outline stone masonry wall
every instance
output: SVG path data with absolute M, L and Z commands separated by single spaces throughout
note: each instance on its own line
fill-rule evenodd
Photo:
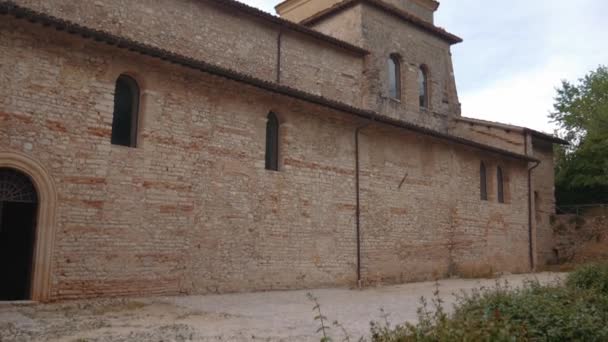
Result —
M 363 72 L 362 57 L 339 47 L 306 35 L 283 29 L 278 25 L 244 13 L 224 8 L 211 1 L 203 0 L 184 0 L 167 2 L 162 0 L 103 0 L 89 1 L 55 0 L 51 1 L 29 0 L 16 0 L 18 4 L 93 28 L 106 31 L 157 47 L 244 73 L 271 82 L 277 81 L 279 32 L 284 31 L 284 40 L 281 45 L 281 83 L 302 90 L 337 100 L 355 106 L 360 106 L 361 91 L 360 82 Z
M 322 32 L 363 47 L 372 52 L 366 61 L 366 72 L 363 82 L 364 93 L 366 106 L 378 112 L 423 126 L 446 132 L 450 116 L 460 116 L 460 109 L 452 66 L 449 43 L 444 41 L 370 5 L 360 4 L 341 13 L 316 24 L 313 28 Z M 401 58 L 401 100 L 389 98 L 388 72 L 387 61 L 390 55 L 397 53 Z M 430 106 L 428 110 L 419 108 L 418 68 L 422 65 L 426 65 L 428 69 Z M 360 20 L 362 27 L 356 31 L 351 29 L 352 23 Z
M 366 171 L 362 180 L 363 220 L 363 266 L 367 282 L 395 282 L 427 280 L 452 274 L 473 275 L 479 271 L 500 271 L 521 272 L 529 270 L 527 216 L 525 163 L 497 159 L 493 156 L 477 153 L 444 144 L 425 137 L 401 134 L 397 131 L 378 131 L 365 134 L 362 163 Z M 494 176 L 497 165 L 501 165 L 506 172 L 505 186 L 507 198 L 507 204 L 497 204 Z M 482 158 L 488 167 L 488 201 L 480 201 L 479 163 Z
M 359 4 L 344 11 L 342 11 L 332 15 L 331 18 L 323 20 L 314 24 L 313 28 L 318 31 L 336 38 L 349 42 L 358 46 L 364 46 L 364 36 L 363 38 L 362 25 L 363 5 Z
M 0 81 L 0 148 L 29 155 L 47 168 L 58 189 L 56 248 L 53 261 L 52 294 L 54 299 L 99 296 L 204 293 L 350 285 L 356 281 L 354 132 L 359 123 L 348 115 L 115 48 L 7 17 L 0 24 Z M 410 132 L 373 126 L 365 130 L 362 139 L 362 216 L 364 281 L 369 282 L 393 282 L 442 276 L 450 269 L 462 270 L 484 261 L 496 270 L 523 271 L 525 267 L 524 209 L 525 165 Z M 137 149 L 110 145 L 115 78 L 126 72 L 136 78 L 142 88 L 140 126 Z M 509 204 L 479 201 L 478 160 L 490 159 L 508 169 Z M 280 119 L 280 173 L 264 170 L 264 138 L 267 112 L 276 111 Z
M 428 8 L 422 5 L 416 0 L 384 0 L 388 3 L 400 9 L 410 13 L 421 19 L 431 23 L 435 22 L 434 21 L 434 12 Z
M 58 230 L 54 260 L 53 297 L 57 299 L 103 295 L 204 293 L 352 284 L 355 276 L 355 240 L 353 222 L 354 185 L 353 124 L 349 119 L 318 107 L 276 96 L 253 88 L 91 42 L 15 20 L 1 22 L 0 61 L 3 89 L 0 95 L 0 147 L 27 154 L 47 167 L 58 188 Z M 114 84 L 118 75 L 125 72 L 134 76 L 143 88 L 138 149 L 110 145 Z M 264 139 L 267 113 L 272 110 L 279 114 L 281 121 L 281 173 L 264 170 Z
M 455 120 L 451 122 L 449 133 L 455 135 L 468 139 L 516 153 L 525 154 L 525 144 L 524 135 L 521 131 L 511 130 L 490 125 L 476 124 Z
M 361 101 L 361 83 L 364 65 L 364 59 L 335 49 L 319 48 L 318 43 L 313 40 L 304 38 L 301 33 L 287 32 L 282 35 L 281 52 L 281 83 L 297 89 L 302 89 L 311 93 L 342 101 L 357 107 L 361 107 L 365 104 Z
M 372 52 L 370 65 L 367 76 L 371 78 L 367 83 L 372 87 L 367 90 L 369 94 L 370 106 L 380 112 L 424 126 L 443 131 L 447 130 L 448 117 L 457 115 L 458 98 L 456 91 L 454 75 L 450 71 L 451 64 L 450 45 L 442 40 L 376 8 L 369 5 L 364 5 L 363 28 L 365 42 L 363 46 Z M 402 95 L 400 103 L 388 98 L 388 76 L 387 59 L 392 53 L 397 53 L 401 57 L 402 87 Z M 423 65 L 427 66 L 428 72 L 429 106 L 428 110 L 421 109 L 419 105 L 418 68 Z
M 537 262 L 540 266 L 545 265 L 550 262 L 554 257 L 553 246 L 553 231 L 551 223 L 551 218 L 555 213 L 555 190 L 554 157 L 552 144 L 537 139 L 533 139 L 533 149 L 534 157 L 542 161 L 532 173 L 534 210 L 533 217 L 536 227 L 536 240 Z
M 573 214 L 563 214 L 552 217 L 551 223 L 552 233 L 551 258 L 548 258 L 547 264 L 572 264 L 577 265 L 596 262 L 605 262 L 608 258 L 608 207 L 604 206 L 604 208 L 598 207 L 580 209 L 579 215 Z

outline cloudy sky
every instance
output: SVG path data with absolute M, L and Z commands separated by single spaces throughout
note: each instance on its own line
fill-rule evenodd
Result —
M 511 123 L 550 132 L 554 129 L 547 116 L 552 107 L 555 90 L 562 79 L 576 80 L 601 64 L 608 64 L 608 0 L 442 0 L 436 19 L 436 24 L 463 38 L 464 42 L 452 48 L 457 82 L 464 115 L 489 120 Z M 274 14 L 273 6 L 280 0 L 240 0 Z

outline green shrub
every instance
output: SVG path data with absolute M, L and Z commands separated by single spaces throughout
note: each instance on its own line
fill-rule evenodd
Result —
M 412 341 L 429 342 L 439 341 L 443 342 L 454 341 L 495 341 L 500 342 L 515 341 L 527 341 L 526 329 L 522 325 L 514 324 L 496 312 L 492 312 L 484 318 L 464 315 L 460 316 L 450 316 L 445 313 L 442 303 L 438 296 L 434 297 L 432 310 L 428 308 L 428 304 L 423 298 L 422 306 L 418 311 L 418 323 L 414 325 L 408 323 L 392 328 L 388 322 L 384 324 L 372 323 L 371 334 L 373 342 L 408 342 Z
M 566 284 L 569 287 L 575 289 L 582 289 L 599 291 L 604 295 L 608 296 L 608 262 L 603 264 L 593 264 L 581 267 L 574 271 L 567 277 Z
M 388 324 L 381 325 L 377 323 L 372 324 L 372 342 L 447 341 L 608 341 L 608 297 L 596 291 L 576 289 L 559 285 L 543 286 L 536 282 L 528 282 L 522 288 L 512 289 L 506 284 L 498 284 L 492 288 L 476 290 L 468 294 L 463 294 L 458 298 L 454 313 L 449 315 L 444 312 L 441 301 L 437 297 L 433 302 L 433 310 L 428 309 L 425 301 L 419 311 L 419 321 L 416 325 L 408 324 L 391 328 Z
M 569 275 L 565 282 L 543 285 L 536 281 L 529 281 L 519 288 L 512 288 L 506 283 L 497 282 L 495 287 L 478 289 L 458 295 L 453 313 L 447 314 L 437 289 L 430 303 L 423 298 L 418 313 L 418 323 L 392 326 L 385 317 L 383 323 L 371 323 L 371 342 L 431 342 L 464 341 L 581 341 L 608 341 L 608 264 L 598 264 L 581 267 Z
M 608 298 L 594 291 L 573 289 L 556 284 L 543 286 L 536 282 L 529 282 L 519 289 L 511 290 L 506 286 L 488 290 L 475 291 L 470 295 L 464 297 L 456 308 L 453 319 L 487 320 L 490 315 L 499 315 L 512 325 L 521 327 L 525 331 L 525 335 L 517 337 L 534 340 L 551 341 L 604 341 L 608 340 Z

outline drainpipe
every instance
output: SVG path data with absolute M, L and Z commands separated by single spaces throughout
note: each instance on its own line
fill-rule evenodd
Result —
M 355 175 L 356 197 L 356 227 L 357 269 L 357 284 L 358 288 L 362 288 L 361 263 L 361 234 L 360 211 L 360 169 L 359 146 L 359 135 L 361 130 L 371 125 L 371 122 L 364 125 L 357 127 L 355 131 Z
M 533 234 L 533 220 L 532 203 L 533 199 L 532 178 L 532 171 L 540 165 L 541 161 L 536 161 L 536 164 L 530 168 L 528 168 L 528 223 L 529 245 L 529 254 L 531 271 L 535 269 L 534 257 Z M 529 155 L 528 150 L 528 136 L 524 130 L 524 137 L 525 155 Z
M 532 186 L 531 182 L 532 172 L 535 169 L 540 165 L 540 161 L 536 161 L 536 164 L 532 167 L 528 169 L 528 199 L 529 233 L 529 244 L 530 262 L 531 268 L 533 271 L 535 267 L 534 258 L 533 237 L 533 233 L 532 202 L 533 198 L 532 197 Z

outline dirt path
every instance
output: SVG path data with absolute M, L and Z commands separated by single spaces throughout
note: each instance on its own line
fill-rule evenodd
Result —
M 388 319 L 394 324 L 415 320 L 421 297 L 431 298 L 435 289 L 435 282 L 428 282 L 357 290 L 339 289 L 329 289 L 201 296 L 93 300 L 44 305 L 30 305 L 24 306 L 0 304 L 0 341 L 233 341 L 320 341 L 315 333 L 317 325 L 313 320 L 312 304 L 307 298 L 307 293 L 311 292 L 319 299 L 324 315 L 343 324 L 353 341 L 368 333 L 370 321 L 382 320 L 380 309 L 389 315 Z M 483 286 L 493 286 L 497 280 L 473 280 L 451 279 L 438 282 L 440 294 L 450 308 L 454 300 L 453 294 Z M 526 279 L 537 279 L 543 283 L 557 280 L 561 276 L 552 272 L 532 275 L 514 275 L 503 277 L 513 286 L 518 286 Z M 342 340 L 342 335 L 338 328 L 331 328 L 337 341 Z

